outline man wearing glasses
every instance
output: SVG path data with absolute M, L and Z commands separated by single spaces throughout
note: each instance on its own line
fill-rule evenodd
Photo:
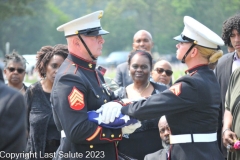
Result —
M 170 86 L 171 81 L 173 72 L 172 70 L 172 66 L 171 65 L 168 61 L 164 60 L 161 60 L 157 61 L 154 65 L 153 69 L 151 73 L 151 76 L 153 81 L 158 83 L 162 83 L 168 86 Z

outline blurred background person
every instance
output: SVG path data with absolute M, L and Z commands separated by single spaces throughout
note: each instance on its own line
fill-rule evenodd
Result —
M 151 55 L 151 51 L 152 49 L 154 44 L 152 38 L 152 36 L 148 31 L 144 30 L 138 30 L 140 31 L 136 32 L 133 38 L 133 45 L 132 43 L 133 50 L 143 50 L 148 51 Z M 132 83 L 133 83 L 133 81 L 130 75 L 128 68 L 128 62 L 125 62 L 117 66 L 116 75 L 115 80 L 119 86 L 120 87 L 125 87 Z
M 158 126 L 161 140 L 162 140 L 162 143 L 163 149 L 160 150 L 156 152 L 149 154 L 145 156 L 144 160 L 167 160 L 168 158 L 170 146 L 170 141 L 169 136 L 171 133 L 170 129 L 169 127 L 165 116 L 162 116 L 159 120 Z
M 3 74 L 1 73 L 3 73 L 1 67 L 0 70 L 0 81 L 4 82 Z
M 26 147 L 27 133 L 26 135 L 27 130 L 26 105 L 23 95 L 11 88 L 6 85 L 5 85 L 3 81 L 0 81 L 0 105 L 1 103 L 0 112 L 0 144 L 1 158 L 6 159 L 11 159 L 6 157 L 5 158 L 6 154 L 3 153 L 24 153 L 25 147 Z M 2 72 L 0 72 L 0 77 L 2 77 Z M 21 159 L 25 159 L 25 157 L 21 157 L 23 158 L 18 158 Z
M 172 75 L 173 73 L 171 64 L 168 61 L 164 60 L 159 60 L 154 64 L 153 69 L 151 73 L 152 80 L 155 82 L 164 84 L 168 86 L 170 86 L 171 78 L 172 80 Z
M 152 68 L 152 57 L 147 51 L 138 50 L 132 51 L 129 55 L 128 65 L 130 74 L 134 82 L 126 87 L 122 87 L 114 93 L 122 99 L 126 98 L 134 100 L 140 99 L 144 97 L 148 97 L 152 95 L 163 91 L 168 88 L 164 85 L 161 85 L 150 81 L 149 79 Z M 123 135 L 122 141 L 118 141 L 118 146 L 119 156 L 123 159 L 127 159 L 123 157 L 130 157 L 141 160 L 144 159 L 145 155 L 156 151 L 162 148 L 161 141 L 158 130 L 158 118 L 149 120 L 141 121 L 142 126 L 133 133 L 129 135 L 127 134 Z
M 225 108 L 223 123 L 222 134 L 223 142 L 224 146 L 228 149 L 227 155 L 227 159 L 230 160 L 239 160 L 240 158 L 240 150 L 234 149 L 233 146 L 240 136 L 240 113 L 239 109 L 240 105 L 240 86 L 239 88 L 240 82 L 240 67 L 233 72 L 233 73 L 230 78 L 228 88 L 226 95 Z
M 23 82 L 24 81 L 26 65 L 26 61 L 25 58 L 18 54 L 17 52 L 13 51 L 12 53 L 5 55 L 4 63 L 5 61 L 4 73 L 6 77 L 7 81 L 7 85 L 16 89 L 23 94 L 25 94 L 27 87 Z
M 42 79 L 39 81 L 31 85 L 28 89 L 25 96 L 27 102 L 29 118 L 29 135 L 27 145 L 27 152 L 36 152 L 39 159 L 40 153 L 43 158 L 45 153 L 51 153 L 55 152 L 60 144 L 60 133 L 57 129 L 54 122 L 53 118 L 52 109 L 50 101 L 50 96 L 52 89 L 53 83 L 58 69 L 67 56 L 68 52 L 67 45 L 58 44 L 54 47 L 50 46 L 43 46 L 37 53 L 37 58 L 36 69 Z
M 220 84 L 221 94 L 221 102 L 219 118 L 218 135 L 218 142 L 221 149 L 226 159 L 227 153 L 226 148 L 221 144 L 222 139 L 222 135 L 223 117 L 225 109 L 224 104 L 225 106 L 225 96 L 226 94 L 229 81 L 231 75 L 236 68 L 240 67 L 240 14 L 237 14 L 233 16 L 228 18 L 223 24 L 222 29 L 222 38 L 226 46 L 231 46 L 233 47 L 235 51 L 224 55 L 218 61 L 218 63 L 215 69 L 215 74 L 217 78 L 218 83 Z

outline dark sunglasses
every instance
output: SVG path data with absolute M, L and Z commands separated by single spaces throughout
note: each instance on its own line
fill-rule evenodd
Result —
M 14 72 L 16 69 L 18 73 L 21 74 L 26 70 L 20 68 L 16 68 L 18 69 L 11 67 L 6 68 L 11 72 Z
M 162 68 L 156 68 L 155 71 L 157 71 L 158 74 L 163 74 L 161 73 L 165 72 L 167 76 L 171 76 L 173 73 L 173 71 L 169 70 L 165 70 Z

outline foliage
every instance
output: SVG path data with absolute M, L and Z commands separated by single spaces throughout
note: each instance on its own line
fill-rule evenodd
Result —
M 222 23 L 229 17 L 240 11 L 240 1 L 238 0 L 188 0 L 136 0 L 132 1 L 128 0 L 103 0 L 99 1 L 93 0 L 79 0 L 75 1 L 55 0 L 50 1 L 46 0 L 0 0 L 0 16 L 1 20 L 0 27 L 0 51 L 5 52 L 5 43 L 10 42 L 11 51 L 14 49 L 21 54 L 35 54 L 43 45 L 54 45 L 58 43 L 67 43 L 62 32 L 57 32 L 56 28 L 60 25 L 68 21 L 98 10 L 104 10 L 104 15 L 101 21 L 103 28 L 111 33 L 104 36 L 105 42 L 103 49 L 103 54 L 107 56 L 110 52 L 118 50 L 125 50 L 130 51 L 132 48 L 132 39 L 135 32 L 141 29 L 147 30 L 152 34 L 154 42 L 154 47 L 153 52 L 157 52 L 161 54 L 168 54 L 175 53 L 175 42 L 172 38 L 178 35 L 182 32 L 184 26 L 183 21 L 183 16 L 188 15 L 196 19 L 207 26 L 221 36 L 221 31 Z

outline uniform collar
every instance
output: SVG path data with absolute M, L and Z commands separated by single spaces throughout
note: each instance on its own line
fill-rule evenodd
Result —
M 198 65 L 197 65 L 185 71 L 185 74 L 191 74 L 191 73 L 201 69 L 205 69 L 208 68 L 209 70 L 208 64 L 200 64 Z
M 69 53 L 67 58 L 73 62 L 74 63 L 73 65 L 75 64 L 89 70 L 93 70 L 94 71 L 96 67 L 96 62 L 85 60 L 87 59 L 84 59 L 81 57 L 74 55 L 71 53 Z

